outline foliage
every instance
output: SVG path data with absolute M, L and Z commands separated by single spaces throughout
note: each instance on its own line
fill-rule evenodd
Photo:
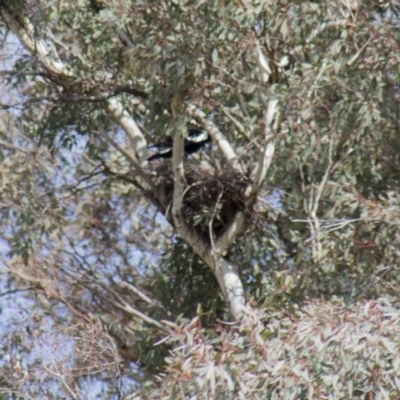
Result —
M 34 398 L 86 397 L 86 387 L 102 386 L 101 398 L 123 398 L 141 386 L 140 398 L 219 398 L 399 398 L 398 307 L 395 303 L 399 285 L 399 156 L 400 9 L 395 1 L 300 1 L 152 1 L 131 0 L 62 2 L 54 0 L 0 2 L 0 10 L 31 21 L 34 35 L 48 50 L 47 62 L 61 62 L 68 73 L 62 75 L 45 66 L 36 49 L 24 49 L 3 15 L 2 29 L 0 157 L 0 221 L 2 317 L 7 330 L 1 332 L 0 363 L 3 392 Z M 247 224 L 224 257 L 238 267 L 253 312 L 249 319 L 228 327 L 224 322 L 231 317 L 212 271 L 173 228 L 170 204 L 173 178 L 169 161 L 144 170 L 157 187 L 164 189 L 164 198 L 150 196 L 130 157 L 135 157 L 136 144 L 125 127 L 110 111 L 109 100 L 116 100 L 138 125 L 148 143 L 154 143 L 178 131 L 183 131 L 193 117 L 186 106 L 193 103 L 223 132 L 237 154 L 245 176 L 235 174 L 216 144 L 185 163 L 188 183 L 184 200 L 186 220 L 211 243 L 234 218 L 235 212 L 245 210 Z M 265 111 L 270 96 L 277 98 L 283 114 L 272 164 L 252 206 L 244 207 L 241 198 L 266 140 Z M 40 370 L 49 386 L 37 384 L 35 346 L 43 346 L 40 334 L 30 335 L 25 325 L 36 333 L 43 329 L 61 339 L 51 352 L 68 342 L 70 353 Z M 256 48 L 264 53 L 272 71 L 266 80 L 261 79 Z M 209 235 L 210 220 L 216 231 Z M 15 307 L 12 317 L 4 311 Z
M 399 324 L 400 310 L 384 297 L 361 304 L 346 305 L 338 299 L 334 299 L 329 303 L 314 301 L 293 312 L 280 309 L 255 313 L 247 326 L 219 326 L 213 334 L 201 327 L 198 319 L 181 322 L 168 337 L 175 347 L 169 356 L 166 372 L 150 387 L 145 390 L 146 398 L 159 399 L 180 398 L 247 399 L 333 399 L 398 398 L 400 391 Z

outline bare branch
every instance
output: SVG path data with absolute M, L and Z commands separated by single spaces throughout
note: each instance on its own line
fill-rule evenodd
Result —
M 228 117 L 240 132 L 249 140 L 251 140 L 251 138 L 249 134 L 246 130 L 244 126 L 234 117 L 228 109 L 221 104 L 221 109 L 224 114 Z
M 272 99 L 268 101 L 268 106 L 265 117 L 265 134 L 264 145 L 258 156 L 258 161 L 251 174 L 251 178 L 253 182 L 246 191 L 246 197 L 250 198 L 257 193 L 261 185 L 272 162 L 272 160 L 275 150 L 275 141 L 276 133 L 279 128 L 282 116 L 278 109 L 278 99 Z
M 258 63 L 261 75 L 261 79 L 263 83 L 267 83 L 269 80 L 272 71 L 267 60 L 262 51 L 259 45 L 257 43 L 256 47 L 257 63 Z
M 281 123 L 282 114 L 278 109 L 278 99 L 270 99 L 267 104 L 267 110 L 265 114 L 265 129 L 264 142 L 260 150 L 258 157 L 258 161 L 251 174 L 252 183 L 247 188 L 245 194 L 247 207 L 251 207 L 255 201 L 257 193 L 262 183 L 271 164 L 275 150 L 275 139 Z M 245 215 L 241 212 L 237 212 L 229 226 L 221 237 L 217 241 L 215 245 L 215 251 L 222 255 L 226 255 L 238 235 L 243 229 L 245 222 Z M 272 73 L 269 65 L 258 44 L 256 48 L 257 58 L 263 82 L 267 78 L 266 74 Z
M 74 93 L 73 94 L 66 92 L 60 92 L 59 95 L 63 100 L 71 102 L 79 102 L 83 101 L 88 102 L 101 102 L 109 99 L 123 93 L 130 94 L 145 99 L 148 97 L 147 93 L 133 87 L 125 85 L 116 85 L 116 86 L 107 91 L 102 93 L 92 94 L 83 95 Z
M 157 301 L 153 300 L 135 286 L 129 283 L 125 282 L 119 282 L 118 285 L 120 287 L 129 290 L 151 306 L 161 308 L 164 310 L 164 306 Z
M 53 371 L 52 369 L 45 366 L 46 365 L 43 366 L 44 370 L 48 372 L 50 374 L 60 379 L 62 383 L 72 397 L 74 399 L 78 399 L 80 396 L 74 392 L 72 388 L 68 384 L 66 381 L 64 373 L 61 372 L 58 367 L 57 363 L 54 359 L 51 353 L 49 355 L 51 358 L 54 366 L 57 371 Z
M 189 105 L 188 109 L 191 114 L 200 121 L 202 125 L 210 134 L 213 140 L 218 146 L 225 157 L 234 169 L 240 172 L 243 172 L 237 156 L 235 152 L 230 143 L 223 134 L 213 122 L 209 120 L 204 112 L 197 108 L 193 105 Z
M 174 186 L 172 206 L 172 214 L 175 227 L 177 230 L 185 224 L 182 212 L 182 205 L 184 190 L 184 167 L 183 163 L 184 153 L 184 137 L 178 132 L 174 135 L 173 142 L 173 152 L 172 165 L 174 180 Z
M 143 167 L 148 164 L 147 160 L 149 155 L 146 141 L 139 127 L 136 123 L 134 119 L 129 115 L 122 105 L 118 100 L 114 98 L 110 98 L 108 101 L 108 109 L 118 124 L 123 128 L 127 135 L 131 143 L 132 148 L 134 149 L 139 158 L 140 166 Z
M 322 244 L 320 238 L 318 234 L 321 230 L 321 225 L 317 215 L 320 199 L 330 173 L 332 172 L 332 168 L 333 164 L 332 157 L 333 139 L 332 137 L 329 144 L 328 161 L 329 161 L 323 177 L 318 187 L 316 194 L 310 199 L 310 203 L 308 207 L 311 220 L 309 225 L 311 229 L 312 235 L 313 257 L 315 262 L 319 262 L 322 257 Z
M 124 301 L 118 296 L 114 292 L 113 294 L 118 298 L 118 302 L 109 300 L 112 304 L 120 309 L 133 316 L 137 317 L 146 322 L 164 331 L 168 329 L 164 326 L 164 325 L 152 318 L 138 310 L 134 308 Z
M 105 133 L 104 132 L 96 131 L 95 133 L 98 135 L 102 137 L 110 144 L 127 159 L 132 166 L 137 172 L 140 177 L 145 181 L 150 188 L 154 191 L 156 190 L 155 186 L 150 178 L 143 170 L 138 163 L 127 151 L 123 149 L 109 136 Z
M 372 37 L 370 37 L 367 41 L 359 50 L 347 63 L 348 66 L 350 66 L 355 63 L 355 62 L 359 57 L 361 54 L 371 41 L 372 39 Z

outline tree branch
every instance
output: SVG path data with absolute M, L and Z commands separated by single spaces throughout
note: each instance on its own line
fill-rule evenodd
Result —
M 256 199 L 256 195 L 267 173 L 272 161 L 275 149 L 275 138 L 281 122 L 282 116 L 278 109 L 278 99 L 270 99 L 267 104 L 267 110 L 265 114 L 265 131 L 263 144 L 260 149 L 258 156 L 258 160 L 250 176 L 252 182 L 245 190 L 246 205 L 249 209 L 253 205 Z M 243 229 L 246 219 L 243 212 L 237 212 L 229 226 L 216 242 L 215 247 L 215 251 L 224 256 L 237 238 L 237 236 Z M 258 44 L 256 47 L 256 54 L 261 76 L 262 82 L 268 82 L 271 71 L 267 59 L 263 54 Z
M 272 71 L 270 66 L 259 45 L 257 43 L 256 48 L 256 59 L 259 66 L 261 77 L 261 81 L 266 84 L 269 80 Z
M 178 231 L 180 227 L 185 226 L 185 223 L 182 211 L 182 204 L 184 192 L 184 185 L 185 181 L 184 174 L 184 167 L 183 163 L 184 153 L 184 137 L 178 132 L 174 135 L 173 142 L 173 150 L 172 165 L 174 180 L 174 186 L 172 206 L 172 214 L 175 227 Z
M 228 227 L 224 232 L 218 239 L 215 244 L 215 252 L 222 256 L 226 256 L 230 248 L 236 239 L 237 235 L 242 231 L 246 220 L 244 213 L 239 211 L 235 215 L 232 221 Z
M 234 169 L 242 173 L 243 171 L 236 154 L 230 143 L 223 134 L 213 122 L 208 119 L 205 113 L 191 104 L 188 107 L 188 111 L 196 118 L 200 121 L 202 125 L 210 134 L 213 140 L 218 146 L 221 151 L 225 157 Z
M 0 10 L 1 16 L 8 27 L 19 39 L 22 45 L 31 53 L 37 56 L 39 61 L 43 67 L 51 73 L 64 78 L 72 78 L 74 74 L 70 67 L 66 65 L 52 56 L 44 40 L 35 38 L 35 31 L 33 26 L 28 19 L 20 13 L 10 13 L 5 5 L 1 5 Z M 126 111 L 118 100 L 114 98 L 107 99 L 108 110 L 116 121 L 125 131 L 130 141 L 134 151 L 138 158 L 141 167 L 147 164 L 148 152 L 147 143 L 140 129 L 134 120 Z
M 105 133 L 100 131 L 96 131 L 96 134 L 102 137 L 128 160 L 132 167 L 136 170 L 138 174 L 146 183 L 148 187 L 152 189 L 154 193 L 156 192 L 156 188 L 154 184 L 150 178 L 143 170 L 135 159 L 125 150 L 120 146 L 109 136 Z
M 191 227 L 187 225 L 182 212 L 182 204 L 184 193 L 184 187 L 185 183 L 183 161 L 184 151 L 183 147 L 184 143 L 184 138 L 178 133 L 174 135 L 172 164 L 174 179 L 174 186 L 172 210 L 172 214 L 175 228 L 180 235 L 204 261 L 213 271 L 218 281 L 220 287 L 232 313 L 235 318 L 239 318 L 243 315 L 245 308 L 245 302 L 244 289 L 238 273 L 236 269 L 232 264 L 222 257 L 221 252 L 210 247 Z
M 183 160 L 184 156 L 184 138 L 179 133 L 175 133 L 173 140 L 173 148 L 172 167 L 174 179 L 174 187 L 172 205 L 172 214 L 174 226 L 177 231 L 186 242 L 192 247 L 194 251 L 204 259 L 205 259 L 208 251 L 206 245 L 200 236 L 186 224 L 182 210 L 182 205 L 184 194 L 185 181 Z
M 282 117 L 282 113 L 279 112 L 277 99 L 272 99 L 268 101 L 267 110 L 265 114 L 265 134 L 264 145 L 259 153 L 257 163 L 250 176 L 253 183 L 246 189 L 246 196 L 249 200 L 257 193 L 262 183 L 271 164 L 275 150 L 275 141 L 276 133 L 279 129 Z
M 57 75 L 62 75 L 68 77 L 72 77 L 73 73 L 60 61 L 51 56 L 46 44 L 43 40 L 35 39 L 35 31 L 33 25 L 22 14 L 13 12 L 9 13 L 5 5 L 1 5 L 0 10 L 1 15 L 5 23 L 9 28 L 19 39 L 21 43 L 29 52 L 38 56 L 41 63 L 47 70 Z
M 67 92 L 65 93 L 60 92 L 59 95 L 63 100 L 71 102 L 78 102 L 82 101 L 91 102 L 101 102 L 109 99 L 123 93 L 131 94 L 137 97 L 140 97 L 144 99 L 148 98 L 147 93 L 133 87 L 125 85 L 117 85 L 109 90 L 101 93 L 93 94 L 85 94 L 87 95 L 73 93 L 73 94 Z M 47 74 L 41 74 L 41 75 L 51 79 L 51 77 Z
M 117 285 L 121 288 L 126 289 L 133 293 L 144 301 L 148 304 L 153 307 L 156 307 L 162 310 L 167 314 L 170 314 L 160 302 L 156 300 L 150 298 L 144 293 L 135 286 L 130 283 L 122 281 L 123 282 L 118 282 Z
M 140 165 L 142 168 L 148 164 L 148 160 L 149 154 L 147 146 L 147 142 L 144 137 L 139 127 L 136 123 L 134 119 L 129 115 L 122 105 L 118 100 L 114 98 L 110 98 L 108 101 L 108 109 L 111 114 L 116 121 L 122 128 L 126 133 L 136 154 L 138 155 Z
M 115 293 L 113 292 L 114 295 L 117 299 L 117 301 L 113 301 L 109 299 L 107 300 L 111 303 L 118 308 L 133 316 L 134 316 L 160 329 L 164 331 L 168 330 L 167 329 L 163 324 L 138 310 L 134 308 L 127 303 L 119 296 Z

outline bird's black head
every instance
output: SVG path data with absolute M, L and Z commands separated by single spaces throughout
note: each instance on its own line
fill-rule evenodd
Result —
M 210 142 L 211 138 L 207 131 L 200 129 L 194 128 L 196 129 L 189 129 L 188 135 L 185 137 L 184 146 L 184 151 L 186 155 L 192 154 L 196 152 L 202 148 L 205 144 Z M 157 152 L 155 154 L 148 158 L 148 162 L 158 159 L 172 158 L 172 152 L 173 142 L 172 138 L 168 138 L 167 140 L 161 143 L 156 144 L 149 147 L 157 148 Z

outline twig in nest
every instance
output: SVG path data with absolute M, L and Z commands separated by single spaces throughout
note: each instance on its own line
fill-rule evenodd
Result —
M 185 180 L 188 184 L 183 193 L 182 210 L 187 224 L 195 229 L 198 233 L 212 244 L 213 240 L 223 233 L 232 220 L 237 211 L 245 212 L 246 210 L 244 195 L 245 190 L 249 183 L 249 179 L 244 175 L 229 167 L 222 170 L 215 171 L 205 170 L 198 166 L 188 163 L 185 167 Z M 159 180 L 157 185 L 158 196 L 152 200 L 161 208 L 165 215 L 168 211 L 168 205 L 172 197 L 173 187 L 174 183 L 171 170 L 167 167 L 163 166 L 156 172 Z

